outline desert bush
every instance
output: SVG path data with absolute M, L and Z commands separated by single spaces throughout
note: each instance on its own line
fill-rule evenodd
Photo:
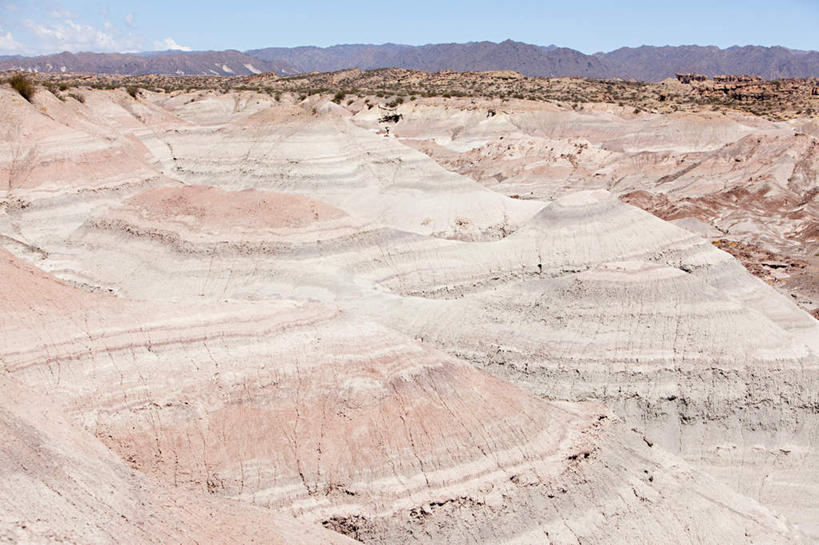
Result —
M 60 94 L 57 88 L 54 84 L 45 84 L 45 88 L 57 98 L 62 101 L 65 102 L 66 98 L 61 95 Z
M 379 119 L 379 123 L 397 123 L 403 118 L 403 114 L 389 114 L 385 115 Z
M 339 104 L 346 97 L 346 93 L 342 91 L 337 91 L 339 92 L 336 92 L 332 100 L 334 103 Z
M 78 93 L 69 93 L 68 96 L 75 99 L 76 100 L 81 103 L 85 103 L 85 99 L 84 96 Z
M 140 88 L 136 86 L 127 86 L 126 91 L 132 98 L 137 99 L 140 91 Z
M 9 82 L 12 88 L 20 94 L 23 98 L 29 102 L 32 102 L 32 99 L 35 93 L 35 85 L 25 74 L 16 74 L 10 78 Z

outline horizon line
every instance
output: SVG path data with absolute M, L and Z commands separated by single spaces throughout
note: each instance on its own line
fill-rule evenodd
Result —
M 477 40 L 461 42 L 432 42 L 420 44 L 411 44 L 391 42 L 375 43 L 340 43 L 324 46 L 313 45 L 281 46 L 276 45 L 252 48 L 243 50 L 234 48 L 214 49 L 192 49 L 188 50 L 178 49 L 127 51 L 114 51 L 66 50 L 29 55 L 17 54 L 0 54 L 0 58 L 32 58 L 45 57 L 63 54 L 93 54 L 104 55 L 108 54 L 137 55 L 154 53 L 163 54 L 187 54 L 234 51 L 244 54 L 255 51 L 262 51 L 268 49 L 301 49 L 305 48 L 328 49 L 339 47 L 365 46 L 378 47 L 391 46 L 417 48 L 440 45 L 464 45 L 485 43 L 499 45 L 508 42 L 542 48 L 567 49 L 589 56 L 602 55 L 625 49 L 656 48 L 683 48 L 687 47 L 710 48 L 715 48 L 721 51 L 746 47 L 770 49 L 779 48 L 793 52 L 806 53 L 819 53 L 819 50 L 809 49 L 796 49 L 781 45 L 739 44 L 723 47 L 711 44 L 707 45 L 701 45 L 696 43 L 655 45 L 651 44 L 644 44 L 637 46 L 623 46 L 607 51 L 597 51 L 590 54 L 571 47 L 554 44 L 545 45 L 519 41 L 508 38 L 498 42 L 490 40 Z

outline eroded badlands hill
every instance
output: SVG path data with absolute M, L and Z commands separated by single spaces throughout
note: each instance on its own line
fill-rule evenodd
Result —
M 183 535 L 199 542 L 247 541 L 273 535 L 282 542 L 451 543 L 806 543 L 818 536 L 819 324 L 788 297 L 757 278 L 702 235 L 617 200 L 617 195 L 659 187 L 633 168 L 614 186 L 568 161 L 562 169 L 530 162 L 550 145 L 572 146 L 581 131 L 597 159 L 617 171 L 639 154 L 696 154 L 702 164 L 730 137 L 798 139 L 794 127 L 741 116 L 656 116 L 643 125 L 621 109 L 582 113 L 512 101 L 509 112 L 486 115 L 490 102 L 458 105 L 428 98 L 398 107 L 399 122 L 385 121 L 374 96 L 345 103 L 243 92 L 141 93 L 85 90 L 83 103 L 38 92 L 32 104 L 2 87 L 0 113 L 10 132 L 0 158 L 6 184 L 0 217 L 0 357 L 4 397 L 0 420 L 14 439 L 0 451 L 1 495 L 11 507 L 0 514 L 0 536 L 7 541 L 162 542 Z M 779 202 L 763 230 L 763 212 L 738 204 L 742 238 L 786 252 L 810 243 L 815 203 Z M 686 195 L 712 178 L 739 186 L 739 178 L 711 166 L 701 180 L 660 184 Z M 773 180 L 790 165 L 787 152 L 754 158 Z M 803 177 L 776 190 L 803 195 L 817 188 L 808 163 Z M 731 226 L 724 206 L 680 218 Z M 534 142 L 521 156 L 497 147 L 505 139 Z M 646 163 L 660 172 L 677 159 L 654 159 Z M 527 189 L 529 199 L 512 198 L 511 184 Z M 493 162 L 509 176 L 492 175 Z
M 469 176 L 489 188 L 520 199 L 552 199 L 573 189 L 604 189 L 631 203 L 717 242 L 768 281 L 791 293 L 808 310 L 819 314 L 819 289 L 816 279 L 819 269 L 819 206 L 817 180 L 819 169 L 819 142 L 816 124 L 805 119 L 779 124 L 755 117 L 712 113 L 658 115 L 628 112 L 594 103 L 579 111 L 541 104 L 521 103 L 513 105 L 475 101 L 465 108 L 415 103 L 398 107 L 404 117 L 390 131 L 403 142 L 429 155 L 448 170 Z M 356 116 L 362 126 L 378 127 L 377 113 Z

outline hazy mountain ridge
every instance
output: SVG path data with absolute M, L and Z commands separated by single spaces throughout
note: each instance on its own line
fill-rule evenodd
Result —
M 177 51 L 149 54 L 92 53 L 86 52 L 75 53 L 65 52 L 53 55 L 34 57 L 22 57 L 18 56 L 0 57 L 0 70 L 8 70 L 19 69 L 38 72 L 82 72 L 135 75 L 146 74 L 195 75 L 216 75 L 225 76 L 272 72 L 282 75 L 297 73 L 299 69 L 280 61 L 266 61 L 235 50 L 218 51 L 186 52 Z
M 695 72 L 712 76 L 718 74 L 752 74 L 759 75 L 766 79 L 776 79 L 790 77 L 819 77 L 819 51 L 798 51 L 780 47 L 745 46 L 722 49 L 712 46 L 667 46 L 663 47 L 643 46 L 638 48 L 621 48 L 608 53 L 596 54 L 614 73 L 625 74 L 634 79 L 647 80 L 660 80 L 670 76 L 677 72 Z
M 507 40 L 501 43 L 483 42 L 431 44 L 416 46 L 397 44 L 349 44 L 321 47 L 266 48 L 240 52 L 235 50 L 182 52 L 174 51 L 127 54 L 67 53 L 37 57 L 0 57 L 0 69 L 19 69 L 43 72 L 90 72 L 119 74 L 242 75 L 263 72 L 290 75 L 302 72 L 326 72 L 352 68 L 406 68 L 434 72 L 446 70 L 463 71 L 513 70 L 528 76 L 614 78 L 659 81 L 680 72 L 696 72 L 712 76 L 718 74 L 755 74 L 767 79 L 794 77 L 819 77 L 819 52 L 794 50 L 783 47 L 737 46 L 723 49 L 713 46 L 644 46 L 633 48 L 625 47 L 610 52 L 588 55 L 578 51 L 553 45 L 541 46 Z
M 742 46 L 723 49 L 713 46 L 680 46 L 621 48 L 610 52 L 588 55 L 572 49 L 553 46 L 540 46 L 507 40 L 501 43 L 473 42 L 462 44 L 437 44 L 410 46 L 393 44 L 375 45 L 341 45 L 329 47 L 270 48 L 247 51 L 249 55 L 268 60 L 278 59 L 294 65 L 306 72 L 338 70 L 355 67 L 364 69 L 394 67 L 438 71 L 446 69 L 457 71 L 514 70 L 529 76 L 581 76 L 599 78 L 618 78 L 658 81 L 680 72 L 697 72 L 709 75 L 728 73 L 756 74 L 768 79 L 787 77 L 819 77 L 819 52 L 791 50 L 783 47 Z
M 435 72 L 444 70 L 463 71 L 514 70 L 530 76 L 558 76 L 573 75 L 591 77 L 607 77 L 609 72 L 599 59 L 571 49 L 552 46 L 540 46 L 507 40 L 501 43 L 483 42 L 436 44 L 412 46 L 394 44 L 374 45 L 360 44 L 340 45 L 328 47 L 269 48 L 247 51 L 249 55 L 268 61 L 276 59 L 295 65 L 305 72 L 335 71 L 347 68 L 373 69 L 394 67 L 416 69 Z

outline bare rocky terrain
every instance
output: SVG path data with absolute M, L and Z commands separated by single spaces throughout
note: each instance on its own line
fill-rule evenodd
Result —
M 0 87 L 0 313 L 0 474 L 0 542 L 9 543 L 657 543 L 816 543 L 819 538 L 819 335 L 817 280 L 817 127 L 808 79 L 769 102 L 722 93 L 717 82 L 640 84 L 578 80 L 543 80 L 507 73 L 473 74 L 349 71 L 293 77 L 186 78 L 41 75 L 30 101 L 6 84 Z

